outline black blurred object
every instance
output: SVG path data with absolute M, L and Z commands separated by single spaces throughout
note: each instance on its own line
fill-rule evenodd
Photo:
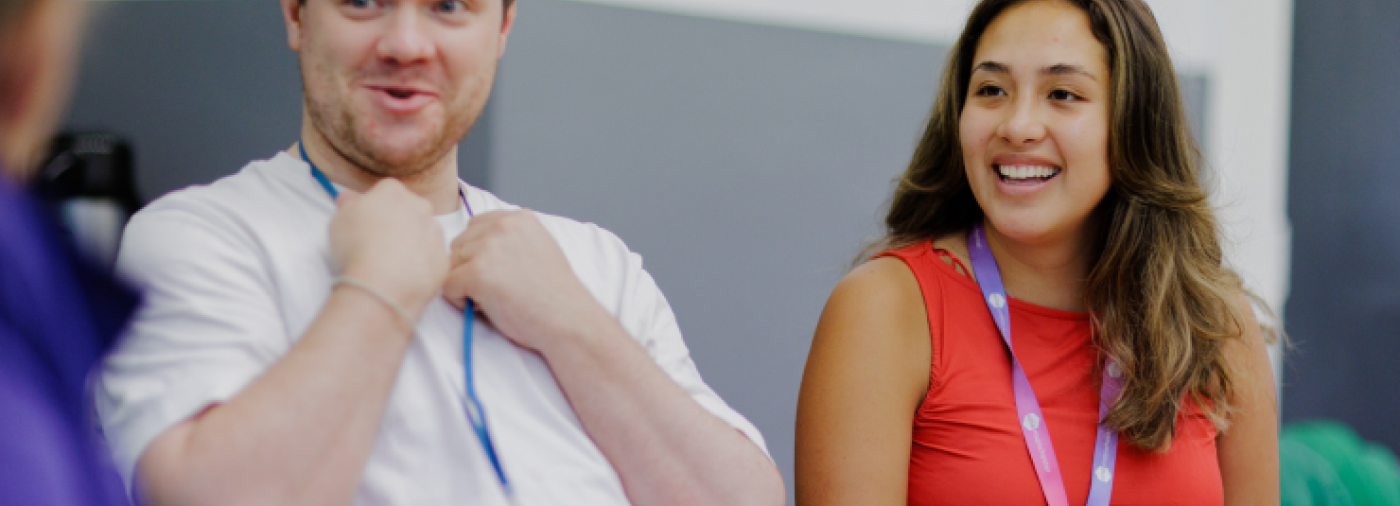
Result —
M 114 262 L 121 231 L 128 219 L 143 205 L 135 190 L 134 149 L 124 137 L 108 132 L 63 132 L 52 141 L 48 157 L 31 182 L 31 188 L 36 195 L 50 203 L 66 228 L 71 232 L 80 249 L 104 265 L 110 266 Z
M 119 205 L 128 216 L 135 213 L 143 205 L 135 192 L 134 163 L 134 152 L 129 141 L 116 134 L 105 132 L 86 132 L 80 133 L 66 132 L 57 136 L 52 143 L 49 156 L 33 181 L 34 189 L 38 194 L 53 201 L 61 201 L 77 197 L 110 199 Z

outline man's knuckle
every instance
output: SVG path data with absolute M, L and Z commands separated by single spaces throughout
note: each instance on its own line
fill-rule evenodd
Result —
M 458 279 L 462 286 L 465 287 L 480 279 L 485 275 L 487 271 L 483 266 L 482 262 L 474 260 L 466 263 L 461 267 L 461 274 Z

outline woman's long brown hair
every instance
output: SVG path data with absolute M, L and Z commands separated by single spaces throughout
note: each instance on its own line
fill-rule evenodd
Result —
M 927 239 L 966 233 L 984 218 L 966 178 L 959 136 L 960 116 L 968 90 L 973 59 L 982 33 L 1003 10 L 1024 1 L 1067 1 L 1086 12 L 1094 35 L 1106 50 L 1112 79 L 1108 157 L 1112 187 L 1090 219 L 1099 220 L 1098 252 L 1084 285 L 1084 298 L 1093 320 L 1095 343 L 1103 356 L 1119 363 L 1126 374 L 1123 395 L 1111 409 L 1104 423 L 1118 430 L 1124 440 L 1144 449 L 1166 451 L 1175 435 L 1177 418 L 1189 397 L 1219 430 L 1225 429 L 1236 382 L 1222 352 L 1225 341 L 1241 337 L 1245 320 L 1236 301 L 1244 291 L 1240 278 L 1224 265 L 1219 228 L 1200 180 L 1202 160 L 1190 130 L 1179 85 L 1166 46 L 1150 9 L 1140 0 L 983 0 L 974 8 L 965 29 L 951 51 L 929 122 L 906 173 L 900 178 L 886 219 L 887 235 L 867 251 L 883 251 Z

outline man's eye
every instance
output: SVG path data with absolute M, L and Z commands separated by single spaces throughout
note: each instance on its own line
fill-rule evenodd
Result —
M 465 10 L 465 5 L 459 0 L 443 0 L 436 4 L 435 8 L 438 12 L 447 13 L 456 13 Z
M 346 5 L 350 6 L 350 7 L 363 9 L 364 8 L 369 8 L 377 6 L 378 2 L 375 0 L 345 0 Z

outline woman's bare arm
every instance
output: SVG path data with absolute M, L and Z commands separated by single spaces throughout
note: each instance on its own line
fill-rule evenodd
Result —
M 1232 367 L 1236 389 L 1230 427 L 1217 437 L 1217 451 L 1227 505 L 1279 505 L 1278 415 L 1271 364 L 1261 330 L 1248 300 L 1241 295 L 1238 302 L 1245 319 L 1245 331 L 1241 339 L 1229 342 L 1226 346 L 1226 357 Z
M 866 263 L 849 274 L 835 288 L 821 316 L 808 359 L 800 393 L 796 429 L 796 502 L 803 506 L 861 504 L 868 505 L 901 505 L 906 503 L 908 466 L 914 415 L 928 388 L 931 351 L 927 318 L 917 280 L 905 264 L 896 258 L 883 258 Z

